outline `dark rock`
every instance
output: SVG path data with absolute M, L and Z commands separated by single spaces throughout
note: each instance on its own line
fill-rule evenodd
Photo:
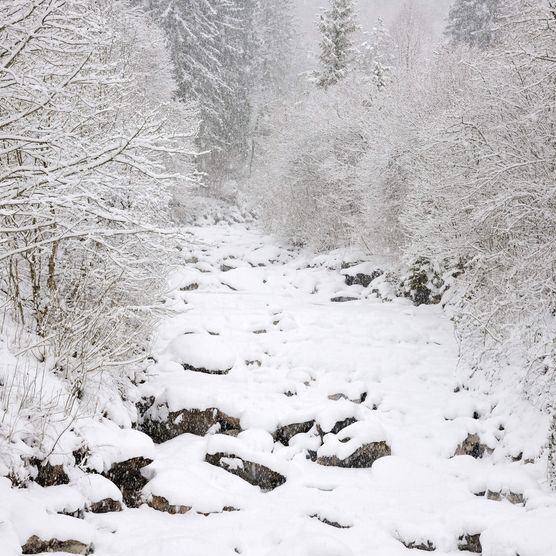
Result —
M 317 458 L 316 462 L 321 465 L 328 466 L 332 466 L 346 468 L 370 468 L 377 459 L 391 455 L 391 450 L 386 442 L 382 441 L 364 445 L 358 449 L 349 456 L 343 460 L 335 456 L 322 456 Z
M 341 421 L 336 422 L 334 426 L 329 433 L 334 434 L 338 434 L 340 431 L 357 422 L 357 419 L 353 417 L 349 417 Z
M 476 434 L 469 434 L 468 436 L 458 447 L 455 453 L 455 456 L 464 455 L 468 455 L 473 457 L 477 459 L 482 458 L 485 453 L 491 453 L 491 450 L 485 445 L 481 443 L 480 437 Z
M 110 498 L 107 498 L 93 503 L 87 508 L 92 513 L 98 513 L 100 514 L 105 513 L 118 512 L 122 511 L 122 505 L 120 501 L 114 500 Z
M 364 402 L 367 398 L 367 392 L 361 393 L 358 399 L 349 399 L 347 395 L 340 393 L 328 396 L 328 399 L 333 401 L 348 400 L 354 403 L 359 404 Z
M 128 507 L 133 508 L 140 506 L 142 502 L 142 489 L 148 482 L 146 478 L 142 475 L 141 470 L 153 461 L 149 458 L 137 457 L 125 461 L 114 464 L 106 474 L 106 477 L 112 481 L 122 492 L 124 502 Z
M 147 503 L 150 507 L 158 511 L 168 513 L 173 515 L 180 514 L 185 514 L 191 511 L 192 508 L 188 506 L 178 505 L 171 505 L 165 497 L 154 495 L 149 498 Z
M 432 542 L 428 541 L 425 543 L 409 542 L 409 543 L 402 541 L 400 541 L 407 548 L 410 549 L 426 551 L 435 551 L 436 549 L 435 545 Z
M 180 288 L 180 291 L 186 292 L 198 290 L 199 286 L 197 283 L 193 283 L 186 286 Z
M 206 513 L 202 512 L 197 512 L 198 514 L 203 516 L 208 517 L 212 515 L 216 515 L 224 513 L 229 513 L 241 511 L 240 509 L 230 506 L 226 506 L 220 511 L 210 512 Z
M 331 298 L 331 302 L 338 303 L 342 303 L 354 301 L 358 301 L 360 299 L 359 298 L 347 296 L 339 296 Z
M 92 546 L 76 540 L 71 540 L 61 541 L 56 539 L 44 540 L 33 534 L 22 547 L 22 554 L 35 554 L 57 552 L 62 552 L 80 555 L 87 555 L 92 553 Z
M 155 396 L 149 396 L 144 398 L 143 398 L 136 403 L 136 407 L 139 419 L 142 419 L 149 409 L 154 405 L 155 401 Z
M 481 554 L 482 552 L 482 546 L 480 540 L 480 534 L 476 534 L 472 535 L 464 535 L 458 538 L 458 549 L 461 551 L 466 551 Z
M 361 285 L 366 288 L 370 285 L 372 281 L 384 274 L 384 271 L 378 269 L 368 274 L 363 273 L 349 274 L 345 274 L 345 282 L 347 286 Z
M 288 445 L 290 440 L 297 434 L 308 433 L 312 429 L 315 424 L 314 420 L 304 422 L 291 424 L 281 427 L 274 432 L 273 437 L 275 442 L 279 442 L 285 445 Z
M 263 491 L 268 492 L 280 486 L 286 482 L 286 478 L 279 473 L 270 469 L 264 465 L 244 460 L 232 454 L 220 453 L 214 454 L 207 454 L 205 460 L 212 465 L 219 467 L 241 478 L 252 485 L 260 487 Z
M 232 368 L 224 369 L 209 369 L 202 367 L 196 367 L 182 362 L 182 366 L 185 370 L 195 372 L 219 376 L 226 375 L 232 370 Z
M 307 450 L 307 459 L 312 460 L 310 461 L 316 462 L 318 458 L 318 454 L 316 450 Z
M 40 462 L 36 460 L 32 462 L 37 468 L 37 476 L 35 479 L 36 483 L 43 487 L 48 487 L 69 484 L 70 480 L 64 469 L 63 465 L 52 465 L 48 462 Z
M 310 518 L 317 519 L 321 522 L 329 526 L 342 529 L 348 529 L 352 527 L 353 526 L 347 525 L 343 525 L 337 522 L 332 521 L 317 514 L 316 514 L 309 516 Z
M 175 412 L 169 412 L 167 418 L 164 420 L 153 419 L 147 414 L 137 428 L 152 438 L 155 443 L 162 443 L 181 435 L 182 434 L 193 434 L 199 436 L 204 436 L 215 426 L 219 425 L 219 432 L 227 432 L 231 430 L 236 430 L 241 431 L 240 420 L 230 416 L 215 408 L 205 409 L 207 410 L 191 409 L 186 409 Z

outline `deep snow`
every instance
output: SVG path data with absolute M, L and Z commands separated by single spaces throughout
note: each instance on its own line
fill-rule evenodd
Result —
M 48 535 L 62 530 L 67 537 L 94 543 L 96 556 L 398 556 L 420 553 L 401 544 L 434 544 L 437 555 L 458 554 L 458 538 L 480 534 L 484 556 L 550 556 L 556 554 L 556 499 L 544 484 L 547 420 L 510 391 L 497 395 L 461 388 L 467 370 L 458 363 L 458 348 L 451 323 L 440 307 L 415 307 L 403 298 L 385 302 L 361 286 L 346 287 L 339 263 L 359 261 L 358 253 L 340 251 L 320 256 L 288 248 L 246 225 L 220 225 L 192 228 L 191 263 L 170 277 L 172 290 L 165 303 L 174 311 L 159 327 L 149 378 L 141 387 L 142 394 L 167 405 L 169 411 L 216 408 L 240 420 L 242 431 L 236 438 L 213 430 L 205 437 L 183 435 L 157 446 L 139 431 L 125 431 L 107 422 L 86 425 L 94 465 L 100 473 L 113 462 L 141 454 L 154 460 L 144 471 L 149 481 L 144 491 L 146 501 L 153 495 L 165 497 L 170 504 L 193 508 L 186 515 L 169 515 L 146 506 L 102 515 L 87 514 L 84 521 L 55 514 L 80 504 L 79 497 L 91 497 L 91 487 L 81 475 L 67 486 L 11 491 L 7 480 L 0 481 L 0 556 L 17 555 L 17 546 L 35 531 Z M 267 493 L 226 471 L 205 462 L 206 453 L 229 452 L 249 461 L 260 463 L 287 477 L 286 483 Z M 324 467 L 307 458 L 308 451 L 344 458 L 365 443 L 387 441 L 393 456 L 378 459 L 370 470 Z M 287 447 L 273 440 L 272 434 L 279 426 L 316 420 L 324 437 L 322 444 L 315 429 L 294 437 Z M 469 434 L 477 434 L 489 449 L 483 458 L 453 455 Z M 336 434 L 330 433 L 336 422 L 352 417 L 358 421 Z M 525 504 L 511 504 L 505 495 L 522 495 Z M 355 301 L 334 304 L 331 299 L 340 296 L 357 297 Z M 485 492 L 502 493 L 501 500 L 488 500 Z

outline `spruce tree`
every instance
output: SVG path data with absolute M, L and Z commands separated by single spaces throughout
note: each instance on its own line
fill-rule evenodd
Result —
M 455 0 L 454 6 L 450 9 L 446 34 L 454 44 L 466 44 L 472 47 L 487 48 L 493 43 L 495 36 L 495 32 L 494 28 L 499 4 L 499 0 Z
M 320 69 L 315 73 L 315 80 L 318 86 L 325 89 L 337 83 L 346 76 L 355 57 L 355 51 L 352 40 L 352 35 L 357 29 L 354 6 L 351 0 L 331 0 L 330 8 L 321 15 L 319 26 L 321 37 Z
M 195 103 L 199 108 L 201 116 L 201 127 L 198 140 L 198 148 L 203 154 L 200 158 L 201 170 L 207 173 L 210 181 L 217 185 L 224 180 L 241 172 L 250 150 L 248 138 L 252 119 L 251 99 L 255 84 L 257 72 L 255 68 L 257 45 L 255 30 L 255 12 L 258 0 L 150 0 L 150 7 L 166 32 L 171 49 L 178 86 L 178 95 L 181 100 Z
M 377 89 L 382 90 L 391 81 L 392 68 L 394 64 L 394 47 L 392 39 L 388 31 L 384 25 L 383 20 L 379 18 L 376 25 L 371 32 L 366 34 L 366 39 L 360 46 L 357 61 L 358 70 L 363 74 L 363 78 Z

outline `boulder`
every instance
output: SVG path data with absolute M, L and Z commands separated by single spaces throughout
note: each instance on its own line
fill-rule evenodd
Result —
M 312 429 L 315 424 L 314 420 L 308 421 L 286 425 L 279 428 L 273 433 L 273 438 L 275 442 L 279 442 L 285 445 L 288 445 L 290 440 L 297 434 L 308 433 Z
M 372 281 L 384 274 L 384 271 L 378 269 L 369 273 L 356 272 L 358 273 L 351 273 L 348 271 L 344 271 L 345 277 L 345 282 L 347 286 L 361 285 L 366 288 L 370 285 Z
M 148 481 L 142 474 L 141 470 L 152 462 L 152 460 L 144 457 L 137 457 L 125 461 L 113 464 L 109 471 L 106 473 L 106 477 L 110 480 L 121 490 L 125 504 L 131 508 L 139 507 L 143 501 L 141 491 Z
M 477 459 L 482 458 L 485 453 L 490 453 L 491 451 L 486 445 L 481 443 L 480 437 L 476 434 L 469 434 L 467 438 L 459 445 L 455 452 L 455 456 L 464 455 L 468 455 L 473 457 Z
M 48 487 L 69 484 L 70 480 L 64 469 L 63 465 L 52 465 L 48 462 L 43 462 L 36 460 L 30 462 L 37 467 L 37 475 L 35 479 L 36 483 L 43 487 Z
M 215 375 L 219 376 L 226 375 L 231 371 L 232 367 L 223 369 L 208 369 L 204 367 L 196 367 L 186 363 L 182 363 L 183 368 L 188 371 L 197 372 L 206 374 Z
M 244 460 L 233 454 L 222 453 L 206 454 L 206 461 L 212 465 L 219 467 L 235 475 L 266 492 L 270 491 L 280 486 L 286 482 L 286 478 L 279 473 L 261 464 Z
M 167 513 L 175 515 L 176 514 L 185 514 L 191 511 L 192 508 L 188 506 L 178 505 L 173 505 L 169 503 L 167 499 L 161 496 L 152 495 L 147 502 L 150 507 L 158 511 Z
M 399 541 L 407 548 L 411 550 L 431 551 L 435 551 L 436 549 L 435 545 L 431 541 L 421 542 L 411 542 Z
M 172 439 L 183 434 L 193 434 L 199 436 L 204 436 L 212 429 L 218 426 L 218 432 L 241 431 L 240 421 L 238 418 L 232 417 L 215 408 L 205 409 L 206 410 L 194 409 L 185 409 L 174 412 L 162 411 L 161 414 L 166 414 L 165 419 L 160 419 L 157 414 L 158 412 L 149 411 L 144 417 L 138 428 L 146 434 L 156 443 L 162 443 Z
M 339 296 L 331 298 L 331 302 L 336 303 L 342 303 L 354 301 L 358 301 L 360 299 L 356 297 L 346 296 Z
M 22 554 L 36 554 L 58 552 L 63 552 L 71 554 L 84 555 L 92 554 L 92 546 L 76 540 L 66 540 L 62 541 L 55 539 L 44 540 L 33 534 L 22 547 Z
M 471 535 L 467 534 L 459 537 L 458 542 L 458 548 L 460 551 L 464 551 L 481 554 L 482 552 L 482 547 L 480 539 L 480 534 L 475 534 Z
M 318 433 L 322 438 L 326 433 L 337 434 L 344 429 L 358 421 L 355 417 L 349 417 L 345 419 L 337 422 L 336 422 L 332 428 L 328 431 L 323 430 L 320 425 L 317 425 L 317 429 Z
M 314 514 L 309 516 L 310 518 L 319 520 L 321 522 L 326 525 L 336 528 L 343 529 L 348 529 L 352 527 L 351 525 L 343 525 L 335 521 L 330 520 L 318 514 Z
M 384 441 L 365 444 L 357 449 L 350 455 L 344 459 L 334 456 L 323 456 L 317 457 L 316 462 L 321 465 L 326 466 L 332 466 L 346 468 L 370 468 L 377 459 L 391 455 L 391 451 L 390 446 Z
M 488 490 L 487 489 L 486 494 L 487 499 L 491 500 L 498 501 L 506 500 L 513 504 L 518 505 L 525 505 L 525 500 L 524 495 L 520 493 L 516 493 L 509 491 L 502 491 L 496 492 Z
M 99 501 L 91 503 L 86 509 L 92 513 L 96 513 L 100 514 L 105 513 L 118 512 L 122 511 L 122 505 L 120 501 L 110 498 L 106 498 Z

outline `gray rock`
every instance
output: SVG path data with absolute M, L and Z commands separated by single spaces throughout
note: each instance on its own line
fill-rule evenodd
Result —
M 458 549 L 461 551 L 466 551 L 481 554 L 482 552 L 482 546 L 480 540 L 480 534 L 476 534 L 472 535 L 465 535 L 461 536 L 458 540 Z
M 329 520 L 326 518 L 318 514 L 314 514 L 309 516 L 311 518 L 316 519 L 325 524 L 326 525 L 336 528 L 343 529 L 348 529 L 352 527 L 351 525 L 343 525 L 337 522 Z
M 150 507 L 158 511 L 167 513 L 175 515 L 176 514 L 185 514 L 191 511 L 192 507 L 181 505 L 171 505 L 165 497 L 154 495 L 149 498 L 147 503 Z
M 354 417 L 349 417 L 345 419 L 337 422 L 336 422 L 330 431 L 325 431 L 317 424 L 317 430 L 318 434 L 322 437 L 328 433 L 334 434 L 338 434 L 340 431 L 357 422 L 357 419 Z
M 339 296 L 331 298 L 331 302 L 338 303 L 342 303 L 354 301 L 358 301 L 360 299 L 359 298 L 347 296 Z
M 264 465 L 244 460 L 233 454 L 219 453 L 214 454 L 207 454 L 205 460 L 212 465 L 219 467 L 241 478 L 252 485 L 260 487 L 263 491 L 268 492 L 280 486 L 286 482 L 286 478 L 278 472 L 272 470 Z
M 370 468 L 377 459 L 391 455 L 391 449 L 386 442 L 382 441 L 364 445 L 358 449 L 345 459 L 341 459 L 336 456 L 321 456 L 316 459 L 317 463 L 324 466 L 332 466 L 346 468 Z
M 273 437 L 275 442 L 279 442 L 285 445 L 288 445 L 290 440 L 297 434 L 308 433 L 312 429 L 315 424 L 314 420 L 304 422 L 300 423 L 295 423 L 283 426 L 279 428 L 273 433 Z
M 120 501 L 114 500 L 110 498 L 108 498 L 92 503 L 87 509 L 92 513 L 98 513 L 100 514 L 105 513 L 118 512 L 122 511 L 122 505 Z
M 33 534 L 22 547 L 22 554 L 35 554 L 57 552 L 63 552 L 71 554 L 84 555 L 92 554 L 92 546 L 76 540 L 68 540 L 62 541 L 55 539 L 44 540 Z
M 52 465 L 48 462 L 42 462 L 34 459 L 31 463 L 37 467 L 37 475 L 34 481 L 41 486 L 46 487 L 69 484 L 69 478 L 62 465 Z
M 195 367 L 186 363 L 182 363 L 182 366 L 185 370 L 193 372 L 197 372 L 205 374 L 220 376 L 227 375 L 231 371 L 231 367 L 227 369 L 209 369 L 202 367 Z
M 161 420 L 156 417 L 157 412 L 151 410 L 146 413 L 138 427 L 143 432 L 149 436 L 156 443 L 162 443 L 186 433 L 200 436 L 204 436 L 217 425 L 219 426 L 219 432 L 228 432 L 234 430 L 241 431 L 240 422 L 238 418 L 232 417 L 215 408 L 211 408 L 206 410 L 192 409 L 185 409 L 175 412 L 169 412 L 165 419 Z
M 486 495 L 487 499 L 495 501 L 499 501 L 506 500 L 513 504 L 518 505 L 525 505 L 525 500 L 524 495 L 520 493 L 515 493 L 510 491 L 502 492 L 496 492 L 487 490 Z
M 469 434 L 467 438 L 459 445 L 455 452 L 455 456 L 464 455 L 468 455 L 473 457 L 477 459 L 482 458 L 485 453 L 491 453 L 492 451 L 486 445 L 481 443 L 480 437 L 476 434 Z
M 378 269 L 369 274 L 362 273 L 350 274 L 345 274 L 345 283 L 349 286 L 360 285 L 366 288 L 370 285 L 372 281 L 384 274 L 384 271 Z
M 106 474 L 106 477 L 112 481 L 122 492 L 124 502 L 128 507 L 133 508 L 139 507 L 143 501 L 142 496 L 142 489 L 148 482 L 146 478 L 142 475 L 141 470 L 152 462 L 152 459 L 138 457 L 114 464 Z
M 401 541 L 400 541 L 406 548 L 415 550 L 428 551 L 435 551 L 436 549 L 435 545 L 430 541 L 426 541 L 426 543 L 409 542 Z

